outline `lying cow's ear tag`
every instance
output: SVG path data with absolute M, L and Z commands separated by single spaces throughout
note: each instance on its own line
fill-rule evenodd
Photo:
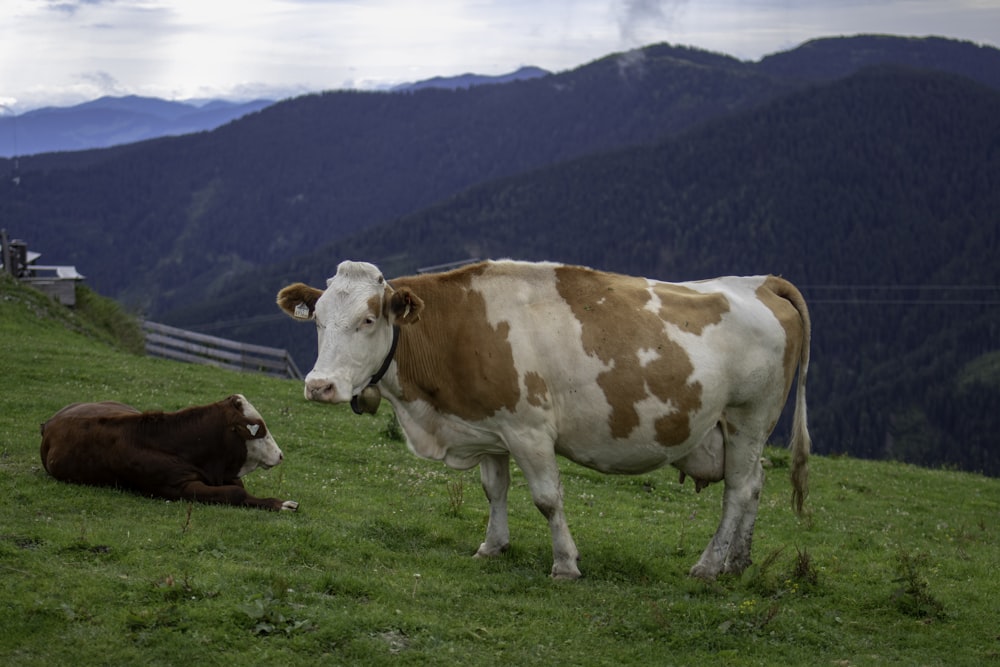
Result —
M 260 428 L 258 424 L 248 424 L 247 428 L 251 435 L 252 436 L 256 437 L 257 434 L 259 429 Z
M 298 303 L 295 308 L 293 315 L 295 318 L 302 319 L 310 319 L 310 311 L 309 306 L 305 303 Z

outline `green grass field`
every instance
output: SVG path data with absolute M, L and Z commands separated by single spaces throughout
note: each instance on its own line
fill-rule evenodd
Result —
M 492 561 L 470 558 L 483 538 L 488 510 L 475 471 L 457 472 L 412 456 L 394 436 L 387 402 L 375 417 L 356 417 L 349 409 L 305 402 L 300 383 L 151 359 L 124 351 L 114 342 L 127 327 L 111 315 L 74 314 L 4 278 L 0 282 L 0 652 L 2 665 L 326 665 L 356 664 L 483 665 L 979 665 L 1000 663 L 1000 480 L 963 473 L 841 458 L 812 457 L 809 519 L 798 520 L 791 510 L 787 452 L 773 448 L 754 543 L 755 564 L 742 576 L 705 583 L 686 576 L 716 527 L 720 513 L 721 484 L 697 494 L 670 469 L 636 477 L 605 477 L 566 462 L 563 468 L 567 513 L 581 556 L 582 581 L 552 581 L 549 532 L 516 468 L 511 496 L 512 551 Z M 111 399 L 148 409 L 173 409 L 214 401 L 239 391 L 256 404 L 286 456 L 285 464 L 246 478 L 251 493 L 300 501 L 299 513 L 276 513 L 144 498 L 110 489 L 71 486 L 50 479 L 39 464 L 39 424 L 68 402 Z

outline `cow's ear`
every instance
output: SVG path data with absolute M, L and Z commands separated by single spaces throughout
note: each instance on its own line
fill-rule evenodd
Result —
M 310 320 L 314 318 L 315 312 L 315 306 L 323 291 L 301 283 L 296 283 L 285 287 L 278 293 L 276 302 L 278 306 L 290 316 L 298 320 Z
M 425 303 L 408 288 L 404 287 L 398 290 L 390 292 L 387 302 L 387 310 L 395 319 L 395 324 L 411 324 L 416 322 L 420 319 L 420 315 Z

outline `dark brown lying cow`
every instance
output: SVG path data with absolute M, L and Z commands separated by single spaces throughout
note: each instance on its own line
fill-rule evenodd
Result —
M 269 468 L 281 463 L 283 455 L 267 428 L 260 414 L 244 396 L 236 394 L 216 403 L 188 408 L 175 412 L 141 412 L 130 406 L 115 402 L 77 403 L 63 408 L 42 425 L 41 459 L 46 470 L 55 478 L 67 482 L 124 488 L 149 496 L 253 507 L 272 510 L 296 510 L 299 503 L 272 498 L 258 498 L 247 493 L 240 478 L 259 467 Z

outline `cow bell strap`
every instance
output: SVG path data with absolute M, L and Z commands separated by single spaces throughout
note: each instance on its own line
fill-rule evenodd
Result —
M 369 383 L 369 386 L 378 384 L 377 383 L 382 379 L 393 359 L 395 354 L 398 342 L 400 329 L 398 325 L 394 325 L 391 345 L 388 353 L 381 366 L 378 370 L 372 377 Z
M 366 412 L 373 414 L 377 411 L 381 396 L 376 384 L 382 379 L 394 357 L 399 337 L 399 326 L 393 326 L 393 335 L 390 349 L 383 363 L 376 373 L 371 378 L 369 383 L 359 395 L 352 396 L 350 404 L 354 413 L 360 415 Z

